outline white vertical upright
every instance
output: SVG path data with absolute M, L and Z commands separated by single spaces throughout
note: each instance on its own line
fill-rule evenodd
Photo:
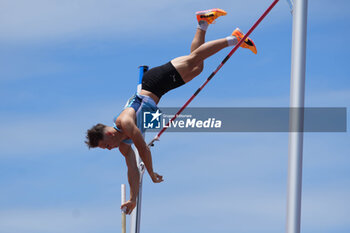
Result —
M 143 175 L 145 171 L 145 167 L 138 153 L 137 149 L 134 149 L 135 155 L 136 155 L 137 165 L 140 173 L 139 192 L 137 198 L 137 202 L 136 206 L 131 214 L 130 227 L 130 233 L 140 233 L 141 212 L 142 195 L 142 191 Z M 137 93 L 141 92 L 143 74 L 148 70 L 148 66 L 140 66 L 139 69 L 139 79 L 137 87 Z
M 142 190 L 143 176 L 145 169 L 144 165 L 140 158 L 136 149 L 134 150 L 137 158 L 139 171 L 140 171 L 140 175 L 139 192 L 137 198 L 137 202 L 136 206 L 131 214 L 130 229 L 130 233 L 140 233 L 141 215 L 142 194 Z
M 304 112 L 305 78 L 306 56 L 307 19 L 307 10 L 308 0 L 294 0 L 293 19 L 292 52 L 291 71 L 290 104 L 291 109 L 290 114 L 289 152 L 287 203 L 287 212 L 286 233 L 300 233 L 301 206 L 302 178 L 303 145 Z
M 125 184 L 122 184 L 121 187 L 121 204 L 124 204 L 126 201 L 126 189 Z M 122 211 L 122 233 L 126 233 L 126 215 L 123 209 Z

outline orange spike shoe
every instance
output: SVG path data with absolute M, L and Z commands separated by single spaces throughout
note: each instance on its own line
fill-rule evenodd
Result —
M 223 16 L 227 14 L 227 12 L 221 9 L 215 8 L 213 9 L 206 10 L 202 11 L 199 11 L 195 13 L 197 17 L 198 22 L 201 21 L 205 21 L 209 24 L 215 23 L 215 19 L 216 19 L 221 16 Z
M 248 37 L 248 38 L 239 46 L 243 48 L 248 48 L 250 50 L 255 54 L 257 54 L 257 50 L 255 45 L 253 41 Z M 241 29 L 237 28 L 233 31 L 232 36 L 235 36 L 239 42 L 244 36 L 244 34 L 239 30 Z

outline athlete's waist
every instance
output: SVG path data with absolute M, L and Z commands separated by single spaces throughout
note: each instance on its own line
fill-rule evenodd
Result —
M 159 102 L 160 98 L 158 97 L 153 93 L 149 91 L 142 89 L 139 94 L 136 95 L 139 95 L 145 98 L 150 98 L 154 103 L 156 106 Z

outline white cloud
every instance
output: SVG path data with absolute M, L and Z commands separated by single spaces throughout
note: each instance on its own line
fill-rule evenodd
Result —
M 157 191 L 161 189 L 167 189 L 166 185 L 154 184 L 145 186 L 142 213 L 142 229 L 146 232 L 164 232 L 165 227 L 170 230 L 166 232 L 178 232 L 185 225 L 188 232 L 212 232 L 212 229 L 220 229 L 224 231 L 234 230 L 242 232 L 280 232 L 284 230 L 286 210 L 284 184 L 283 188 L 270 186 L 263 184 L 249 187 L 230 183 L 225 186 L 221 186 L 213 183 L 207 185 L 207 191 L 193 190 L 187 190 L 180 186 L 176 187 L 174 192 L 169 191 L 164 195 L 160 195 Z M 12 208 L 0 211 L 0 229 L 7 233 L 30 233 L 97 232 L 112 231 L 120 229 L 120 217 L 118 197 L 113 200 L 107 200 L 103 203 L 87 203 L 83 205 L 72 204 L 71 206 L 38 208 Z M 349 228 L 348 215 L 349 190 L 345 189 L 331 190 L 322 189 L 310 191 L 304 191 L 302 212 L 302 229 L 313 232 L 323 230 L 341 228 Z
M 18 79 L 22 79 L 28 77 L 41 77 L 45 75 L 50 78 L 50 75 L 56 75 L 60 73 L 65 70 L 69 69 L 67 64 L 56 62 L 48 59 L 44 56 L 41 56 L 37 53 L 35 53 L 35 56 L 28 56 L 15 54 L 11 52 L 7 52 L 5 56 L 0 57 L 1 69 L 0 77 L 0 81 L 12 81 Z
M 186 24 L 195 26 L 195 20 L 193 14 L 195 11 L 213 7 L 212 1 L 176 1 L 178 2 L 156 0 L 148 1 L 144 1 L 138 0 L 134 1 L 88 0 L 64 0 L 58 1 L 36 0 L 32 1 L 20 0 L 14 0 L 12 1 L 2 1 L 2 6 L 0 10 L 0 21 L 5 22 L 0 25 L 0 39 L 4 41 L 37 41 L 70 39 L 75 37 L 90 36 L 99 38 L 106 36 L 120 38 L 126 37 L 125 33 L 132 33 L 132 36 L 139 35 L 148 36 L 152 35 L 151 31 L 159 35 L 159 30 L 163 31 L 177 31 L 184 28 Z M 256 17 L 251 16 L 262 13 L 269 3 L 265 3 L 257 0 L 247 0 L 244 4 L 240 1 L 233 2 L 225 0 L 215 3 L 216 7 L 220 7 L 226 9 L 231 14 L 227 16 L 226 24 L 231 25 L 232 20 L 237 21 L 244 25 L 249 18 L 249 26 Z
M 1 143 L 1 157 L 15 156 L 31 156 L 47 154 L 53 151 L 57 152 L 64 151 L 83 151 L 87 148 L 84 142 L 85 138 L 85 133 L 88 128 L 100 121 L 107 124 L 112 122 L 114 115 L 118 113 L 112 106 L 123 106 L 123 103 L 113 102 L 109 103 L 105 102 L 96 104 L 92 103 L 88 106 L 82 106 L 78 108 L 57 109 L 53 112 L 49 113 L 28 114 L 24 116 L 23 114 L 18 116 L 2 114 L 1 118 L 2 130 L 0 131 Z
M 21 0 L 14 0 L 10 1 L 2 0 L 0 11 L 0 40 L 8 42 L 39 42 L 57 40 L 67 40 L 78 37 L 102 37 L 125 38 L 137 35 L 147 36 L 158 35 L 159 31 L 176 32 L 185 28 L 189 25 L 196 25 L 192 14 L 198 10 L 216 7 L 226 9 L 229 13 L 221 23 L 229 27 L 233 22 L 247 27 L 252 24 L 267 7 L 271 3 L 258 0 L 234 1 L 223 0 L 215 2 L 194 0 L 190 2 L 182 0 L 176 2 L 155 0 L 147 1 L 136 0 L 132 1 L 110 0 L 35 0 L 31 1 Z M 333 19 L 347 16 L 347 1 L 339 1 L 335 4 L 328 1 L 310 1 L 309 11 L 315 20 Z M 272 12 L 273 16 L 268 17 L 269 21 L 274 23 L 281 22 L 281 19 L 290 19 L 288 4 L 284 1 L 280 1 Z
M 334 107 L 350 107 L 349 102 L 350 104 L 350 89 L 343 88 L 345 89 L 337 90 L 328 90 L 320 92 L 321 91 L 316 91 L 312 93 L 308 93 L 306 97 L 306 103 L 310 106 Z
M 345 0 L 336 0 L 332 1 L 326 0 L 310 0 L 308 4 L 309 20 L 310 18 L 313 22 L 315 21 L 322 22 L 327 21 L 327 22 L 331 21 L 335 21 L 345 19 L 349 17 L 348 10 L 350 6 L 349 1 Z
M 178 186 L 178 191 L 169 196 L 163 197 L 156 200 L 144 199 L 144 209 L 152 209 L 156 214 L 145 217 L 148 224 L 161 228 L 158 223 L 162 222 L 166 224 L 176 232 L 176 222 L 180 221 L 183 222 L 190 219 L 186 225 L 190 229 L 203 229 L 202 232 L 212 232 L 207 229 L 216 228 L 222 228 L 222 231 L 229 231 L 230 228 L 240 232 L 280 232 L 284 230 L 286 219 L 286 204 L 285 185 L 270 187 L 264 184 L 259 184 L 249 187 L 231 182 L 224 187 L 220 186 L 218 187 L 216 183 L 208 183 L 206 191 L 191 190 Z M 350 228 L 350 223 L 348 220 L 349 211 L 347 207 L 349 202 L 349 190 L 327 190 L 327 186 L 309 193 L 310 192 L 303 192 L 302 211 L 302 229 L 313 232 L 343 228 Z M 166 210 L 164 213 L 164 203 L 166 203 Z
M 155 223 L 157 222 L 163 222 L 175 230 L 170 232 L 176 232 L 177 228 L 176 223 L 177 221 L 185 222 L 187 228 L 191 233 L 195 229 L 204 232 L 213 232 L 209 229 L 215 229 L 219 228 L 224 232 L 228 232 L 233 229 L 239 232 L 279 232 L 275 229 L 281 229 L 283 226 L 284 216 L 284 197 L 279 193 L 257 193 L 258 189 L 243 190 L 236 189 L 229 185 L 222 189 L 216 189 L 215 184 L 208 184 L 208 192 L 196 192 L 183 190 L 171 196 L 166 197 L 145 205 L 145 209 L 151 206 L 155 213 L 159 213 L 164 210 L 164 205 L 160 203 L 167 203 L 166 212 L 154 216 L 148 216 L 145 221 L 150 221 L 150 225 L 155 225 L 158 229 L 163 228 Z
M 113 204 L 108 207 L 93 207 L 61 208 L 63 207 L 40 209 L 16 209 L 5 211 L 0 211 L 0 228 L 2 232 L 11 233 L 16 233 L 20 232 L 25 233 L 48 233 L 46 232 L 54 233 L 73 232 L 77 233 L 94 232 L 100 232 L 106 229 L 121 229 L 120 221 L 117 221 L 119 213 L 119 207 Z
M 53 112 L 44 114 L 31 114 L 24 116 L 7 115 L 3 113 L 1 117 L 2 127 L 0 134 L 2 139 L 1 144 L 1 156 L 23 155 L 30 151 L 33 154 L 39 154 L 46 153 L 53 150 L 57 151 L 71 149 L 80 151 L 87 149 L 83 142 L 87 128 L 98 122 L 111 123 L 113 118 L 121 109 L 124 103 L 122 99 L 117 102 L 105 102 L 91 103 L 87 106 L 82 106 L 75 108 L 70 107 L 66 109 L 57 109 Z M 350 101 L 350 91 L 346 90 L 334 91 L 322 93 L 315 93 L 310 98 L 308 106 L 343 106 Z M 288 98 L 267 98 L 260 97 L 256 98 L 251 98 L 235 99 L 225 98 L 228 103 L 237 103 L 237 106 L 288 106 Z M 206 99 L 204 102 L 209 106 L 217 104 L 218 100 Z M 165 106 L 174 105 L 175 102 L 169 99 Z M 176 104 L 180 104 L 177 99 Z M 111 108 L 111 106 L 116 106 L 116 108 Z M 272 136 L 270 139 L 276 137 Z
M 308 191 L 304 191 L 303 199 L 302 216 L 303 217 L 302 224 L 305 229 L 311 229 L 315 232 L 323 230 L 329 230 L 345 228 L 350 229 L 349 215 L 350 213 L 349 209 L 350 201 L 349 196 L 350 192 L 344 187 L 339 186 L 334 189 L 330 189 L 324 188 L 316 190 L 315 189 L 309 192 Z

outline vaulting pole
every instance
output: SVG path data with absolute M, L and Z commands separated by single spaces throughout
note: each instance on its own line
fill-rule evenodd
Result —
M 268 14 L 274 7 L 278 2 L 280 0 L 274 0 L 272 4 L 269 7 L 255 23 L 245 35 L 237 44 L 231 51 L 222 61 L 218 67 L 216 68 L 202 85 L 187 101 L 174 116 L 174 117 L 170 119 L 166 126 L 165 125 L 162 129 L 148 145 L 148 146 L 152 146 L 155 141 L 159 140 L 159 138 L 168 127 L 172 121 L 174 121 L 177 117 L 192 101 L 198 94 L 207 84 L 215 75 L 227 61 L 236 51 L 245 40 L 255 29 Z
M 307 21 L 307 12 L 308 0 L 294 0 L 293 19 L 292 49 L 291 74 L 290 101 L 291 109 L 290 114 L 289 151 L 288 179 L 287 202 L 287 212 L 286 233 L 300 233 L 301 213 L 302 174 L 303 148 L 304 109 L 305 81 L 306 53 Z

